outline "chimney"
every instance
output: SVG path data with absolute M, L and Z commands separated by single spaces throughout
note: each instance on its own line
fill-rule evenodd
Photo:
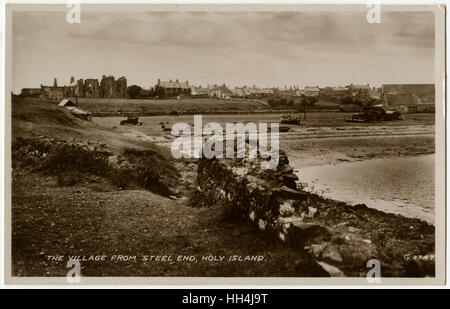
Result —
M 170 82 L 172 82 L 171 78 L 169 81 Z
M 177 78 L 176 81 L 177 84 L 179 82 Z
M 186 80 L 186 84 L 188 84 L 188 80 Z

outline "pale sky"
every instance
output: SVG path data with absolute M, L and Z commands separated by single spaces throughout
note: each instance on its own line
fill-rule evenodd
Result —
M 59 85 L 68 84 L 72 74 L 76 79 L 96 78 L 100 79 L 102 75 L 127 76 L 128 85 L 136 84 L 146 88 L 154 86 L 158 78 L 162 80 L 177 79 L 199 85 L 227 83 L 230 87 L 255 84 L 260 87 L 319 86 L 357 84 L 370 84 L 376 86 L 386 83 L 434 83 L 434 17 L 432 12 L 381 12 L 381 24 L 369 24 L 366 20 L 366 11 L 356 12 L 115 12 L 81 12 L 81 24 L 69 24 L 66 20 L 66 12 L 15 12 L 13 18 L 13 92 L 18 93 L 22 87 L 38 87 L 42 84 L 51 86 L 56 76 Z

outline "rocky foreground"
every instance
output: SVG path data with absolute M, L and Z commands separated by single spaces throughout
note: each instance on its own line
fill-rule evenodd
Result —
M 296 178 L 286 155 L 282 152 L 277 170 L 261 170 L 259 159 L 199 159 L 195 190 L 190 201 L 191 206 L 220 207 L 228 216 L 244 218 L 248 222 L 253 222 L 268 240 L 287 244 L 299 253 L 299 260 L 317 264 L 313 274 L 319 275 L 318 267 L 331 276 L 366 276 L 368 269 L 367 262 L 372 259 L 380 261 L 383 277 L 415 277 L 434 276 L 435 227 L 423 221 L 386 213 L 360 205 L 352 207 L 342 203 L 297 190 Z M 106 145 L 92 145 L 81 143 L 73 143 L 41 136 L 26 139 L 20 138 L 13 140 L 13 168 L 28 168 L 28 172 L 55 176 L 58 186 L 75 186 L 86 174 L 108 179 L 118 189 L 144 188 L 161 195 L 176 199 L 179 192 L 170 176 L 178 174 L 162 165 L 157 154 L 149 152 L 143 154 L 130 151 L 116 154 Z
M 293 173 L 286 155 L 282 153 L 280 157 L 280 164 L 276 170 L 262 170 L 257 159 L 200 159 L 198 166 L 197 189 L 191 204 L 198 206 L 210 206 L 218 203 L 257 225 L 259 229 L 270 237 L 276 238 L 301 252 L 306 253 L 331 276 L 348 276 L 355 277 L 366 276 L 368 269 L 368 260 L 377 259 L 380 263 L 382 277 L 417 277 L 434 276 L 435 272 L 434 258 L 435 242 L 435 227 L 418 219 L 408 218 L 371 209 L 364 205 L 350 206 L 340 202 L 325 199 L 319 196 L 297 190 L 296 183 L 297 178 Z
M 12 200 L 12 276 L 66 276 L 68 269 L 66 265 L 69 256 L 80 258 L 82 276 L 186 276 L 203 277 L 207 276 L 224 277 L 306 277 L 329 276 L 326 272 L 311 261 L 308 255 L 270 239 L 249 224 L 233 216 L 219 205 L 195 208 L 186 206 L 186 199 L 165 197 L 148 182 L 149 187 L 140 186 L 138 179 L 141 161 L 129 162 L 133 157 L 114 154 L 108 147 L 94 144 L 70 143 L 43 136 L 15 140 L 13 145 Z M 69 146 L 81 158 L 95 157 L 99 160 L 95 166 L 105 168 L 100 170 L 89 169 L 72 156 L 57 156 L 61 169 L 48 169 L 55 166 L 53 156 Z M 195 172 L 196 162 L 179 162 L 183 169 L 182 173 Z M 125 179 L 113 180 L 111 171 L 122 166 Z M 49 256 L 62 256 L 61 260 L 52 260 Z M 119 260 L 117 256 L 126 256 L 126 260 Z

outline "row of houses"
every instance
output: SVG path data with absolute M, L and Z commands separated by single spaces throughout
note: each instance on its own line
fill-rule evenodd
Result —
M 299 90 L 295 93 L 298 95 L 313 96 L 319 96 L 326 97 L 332 99 L 341 99 L 347 97 L 359 97 L 362 99 L 377 99 L 381 98 L 381 88 L 372 87 L 368 84 L 362 85 L 351 84 L 346 86 L 331 87 L 331 86 L 321 88 L 317 86 L 305 86 L 303 90 Z
M 372 99 L 381 100 L 384 110 L 391 110 L 403 113 L 430 112 L 435 112 L 435 84 L 383 84 L 380 88 L 371 87 L 368 85 L 349 85 L 349 86 L 332 88 L 331 87 L 321 88 L 319 91 L 319 95 L 337 98 L 343 98 L 348 97 L 357 98 L 363 101 Z
M 348 96 L 365 96 L 373 98 L 381 98 L 381 88 L 372 88 L 368 85 L 351 85 L 343 87 L 325 87 L 321 88 L 317 86 L 305 86 L 302 90 L 295 86 L 281 88 L 259 88 L 255 86 L 249 87 L 245 86 L 241 87 L 228 88 L 225 84 L 219 85 L 214 85 L 205 87 L 197 86 L 191 86 L 188 81 L 184 82 L 174 81 L 162 81 L 158 78 L 158 82 L 154 88 L 157 95 L 166 96 L 192 95 L 195 96 L 205 96 L 222 98 L 239 97 L 262 97 L 274 95 L 283 96 L 325 96 L 338 99 Z
M 384 84 L 381 88 L 381 94 L 384 110 L 394 110 L 402 113 L 433 112 L 435 111 L 435 84 Z
M 338 101 L 347 98 L 357 99 L 361 101 L 376 100 L 381 100 L 383 105 L 386 110 L 395 110 L 401 112 L 433 112 L 435 103 L 435 88 L 434 84 L 385 84 L 380 87 L 372 87 L 368 84 L 351 84 L 346 86 L 328 87 L 311 86 L 307 85 L 302 90 L 295 86 L 280 88 L 259 88 L 255 86 L 249 87 L 245 86 L 241 87 L 228 88 L 225 84 L 219 85 L 214 85 L 205 87 L 189 85 L 188 81 L 180 83 L 178 80 L 165 82 L 159 80 L 155 88 L 157 93 L 167 96 L 176 96 L 183 95 L 211 97 L 224 99 L 233 98 L 253 98 L 258 97 L 281 96 L 291 97 L 296 96 L 319 97 Z
M 254 87 L 256 86 L 250 87 L 245 86 L 243 87 L 237 87 L 230 89 L 225 84 L 219 85 L 214 85 L 205 87 L 199 86 L 191 86 L 188 81 L 184 82 L 181 82 L 177 80 L 161 81 L 160 78 L 154 88 L 154 92 L 157 96 L 162 97 L 192 96 L 197 97 L 209 97 L 227 99 L 234 97 L 259 97 L 268 96 L 274 93 L 274 89 L 265 88 L 265 89 Z
M 209 85 L 205 87 L 189 85 L 189 81 L 170 80 L 165 82 L 158 79 L 157 83 L 152 89 L 153 94 L 158 97 L 178 97 L 185 96 L 218 98 L 222 99 L 237 98 L 259 98 L 275 96 L 288 97 L 301 96 L 322 98 L 326 100 L 334 100 L 339 102 L 343 99 L 348 98 L 354 100 L 366 101 L 374 99 L 380 100 L 386 110 L 395 110 L 401 112 L 433 112 L 435 108 L 435 84 L 384 84 L 378 88 L 366 84 L 360 85 L 356 84 L 334 87 L 305 86 L 302 90 L 297 86 L 278 88 L 261 88 L 254 86 L 248 86 L 229 88 L 224 84 L 220 85 Z M 113 76 L 107 76 L 103 75 L 102 79 L 80 79 L 76 81 L 72 76 L 69 86 L 58 86 L 56 77 L 53 86 L 42 86 L 38 88 L 23 88 L 20 95 L 27 97 L 41 97 L 49 99 L 59 99 L 73 97 L 104 98 L 127 98 L 127 81 L 124 76 L 116 80 Z

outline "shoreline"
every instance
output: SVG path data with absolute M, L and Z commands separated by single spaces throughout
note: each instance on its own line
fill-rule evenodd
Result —
M 402 193 L 393 191 L 387 193 L 382 191 L 386 188 L 378 188 L 379 194 L 370 197 L 367 191 L 362 197 L 358 190 L 358 183 L 354 182 L 352 184 L 342 185 L 342 179 L 336 178 L 336 171 L 342 172 L 345 169 L 359 168 L 363 167 L 368 169 L 375 164 L 382 166 L 389 162 L 397 164 L 406 163 L 411 160 L 426 160 L 428 156 L 433 156 L 434 161 L 434 153 L 415 153 L 410 155 L 369 158 L 357 160 L 327 164 L 304 166 L 298 169 L 296 165 L 291 163 L 298 178 L 297 185 L 302 191 L 317 195 L 325 199 L 329 199 L 345 203 L 351 207 L 358 205 L 363 204 L 372 209 L 375 209 L 387 213 L 400 215 L 407 218 L 419 219 L 433 225 L 435 221 L 435 210 L 434 199 L 428 203 L 433 203 L 433 207 L 429 208 L 416 202 L 414 194 L 405 198 L 407 196 L 399 197 L 394 195 Z M 352 191 L 349 187 L 349 185 L 356 186 Z M 306 172 L 306 176 L 302 174 L 302 170 Z M 324 173 L 329 176 L 324 178 Z M 377 179 L 382 184 L 383 180 Z M 374 175 L 375 178 L 380 175 Z

